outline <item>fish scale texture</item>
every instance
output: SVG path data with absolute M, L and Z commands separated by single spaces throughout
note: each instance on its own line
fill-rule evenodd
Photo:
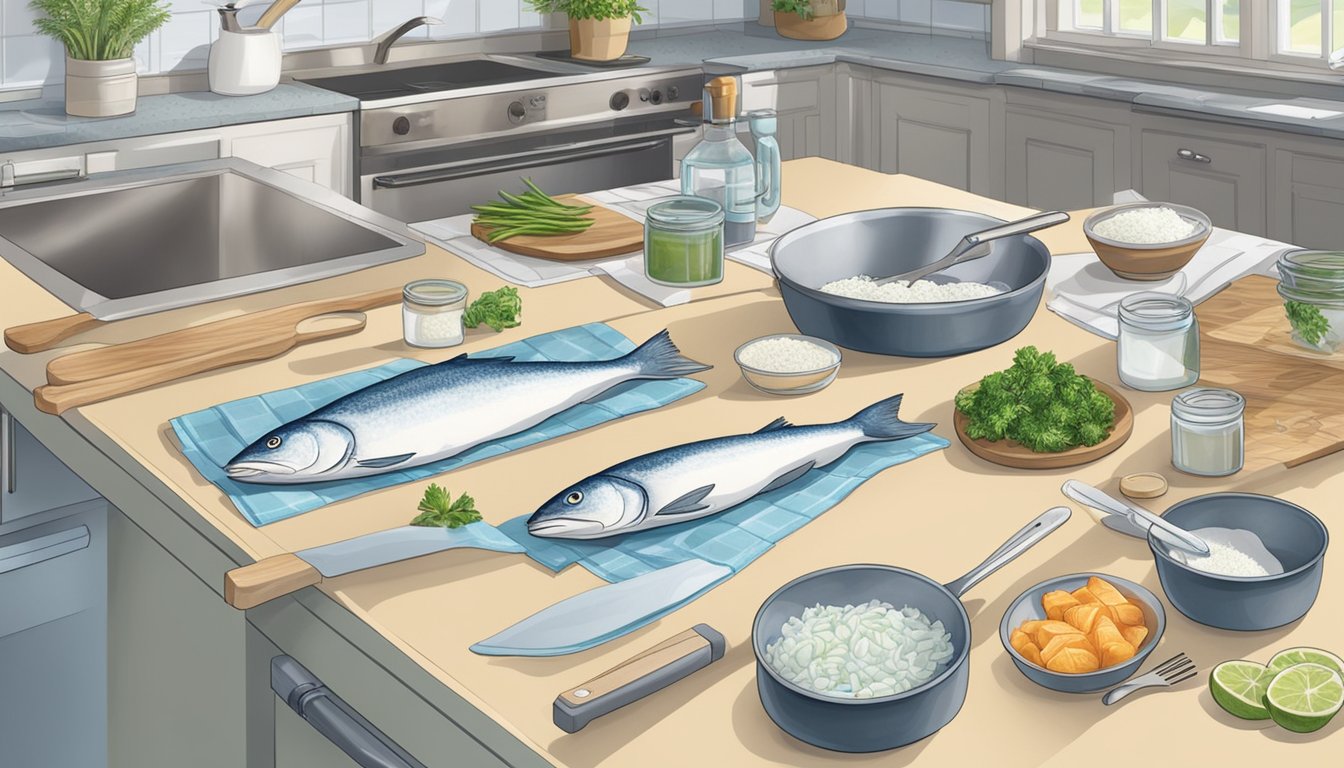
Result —
M 597 398 L 571 408 L 526 431 L 487 443 L 452 457 L 426 465 L 369 477 L 283 486 L 242 483 L 228 477 L 222 467 L 242 449 L 270 431 L 364 387 L 425 365 L 415 360 L 399 359 L 381 366 L 222 404 L 170 420 L 185 456 L 204 477 L 221 489 L 250 523 L 259 527 L 378 489 L 429 478 L 456 468 L 627 416 L 667 405 L 699 391 L 706 385 L 694 379 L 642 380 L 618 385 Z M 606 324 L 594 323 L 536 336 L 475 355 L 479 357 L 513 356 L 517 361 L 595 361 L 618 357 L 636 349 L 636 344 Z M 407 510 L 407 523 L 415 512 Z

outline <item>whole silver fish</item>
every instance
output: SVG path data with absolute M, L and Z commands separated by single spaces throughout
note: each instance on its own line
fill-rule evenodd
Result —
M 414 467 L 449 457 L 491 440 L 524 431 L 569 408 L 625 382 L 638 379 L 671 379 L 706 370 L 710 367 L 683 357 L 664 330 L 624 357 L 598 362 L 513 362 L 512 358 L 458 358 L 412 370 L 345 396 L 262 437 L 232 459 L 224 468 L 231 478 L 251 483 L 290 484 L 358 477 Z
M 556 495 L 527 520 L 529 533 L 538 537 L 593 539 L 678 523 L 713 515 L 798 479 L 812 469 L 835 462 L 854 446 L 865 442 L 899 440 L 930 431 L 935 424 L 909 424 L 899 419 L 900 394 L 869 406 L 848 420 L 826 425 L 794 426 L 781 418 L 755 433 L 704 440 L 657 451 L 611 467 Z

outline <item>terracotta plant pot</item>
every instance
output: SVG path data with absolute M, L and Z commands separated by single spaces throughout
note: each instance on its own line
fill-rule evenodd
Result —
M 135 59 L 131 58 L 106 61 L 87 61 L 66 57 L 65 92 L 66 111 L 69 115 L 87 117 L 102 117 L 128 114 L 135 111 L 138 92 L 138 82 Z
M 571 55 L 576 59 L 592 61 L 610 61 L 618 59 L 625 54 L 633 21 L 629 16 L 622 18 L 601 20 L 587 19 L 569 19 L 570 31 Z
M 840 37 L 847 29 L 847 16 L 844 12 L 827 16 L 816 16 L 809 20 L 804 20 L 799 14 L 774 11 L 774 17 L 776 30 L 781 36 L 793 39 L 813 41 L 822 40 L 830 40 Z

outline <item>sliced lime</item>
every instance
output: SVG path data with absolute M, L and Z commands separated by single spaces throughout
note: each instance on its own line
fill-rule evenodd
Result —
M 1271 673 L 1276 674 L 1298 664 L 1307 663 L 1318 664 L 1333 669 L 1336 673 L 1344 675 L 1344 660 L 1332 653 L 1319 649 L 1307 647 L 1296 647 L 1279 652 L 1272 657 L 1267 666 Z
M 1273 675 L 1266 666 L 1249 661 L 1235 660 L 1220 663 L 1210 672 L 1209 683 L 1212 696 L 1222 708 L 1237 717 L 1249 720 L 1262 720 L 1270 718 L 1270 713 L 1262 701 Z
M 1292 731 L 1306 733 L 1318 730 L 1328 724 L 1344 703 L 1344 682 L 1339 673 L 1328 667 L 1313 663 L 1303 663 L 1288 668 L 1274 677 L 1269 684 L 1265 700 L 1272 718 L 1278 725 Z

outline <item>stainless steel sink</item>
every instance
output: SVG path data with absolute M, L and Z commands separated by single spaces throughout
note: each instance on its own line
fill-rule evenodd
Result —
M 0 256 L 67 304 L 105 321 L 315 280 L 421 254 L 424 246 L 399 222 L 358 205 L 325 188 L 246 161 L 229 159 L 98 175 L 82 181 L 6 194 L 0 201 Z

